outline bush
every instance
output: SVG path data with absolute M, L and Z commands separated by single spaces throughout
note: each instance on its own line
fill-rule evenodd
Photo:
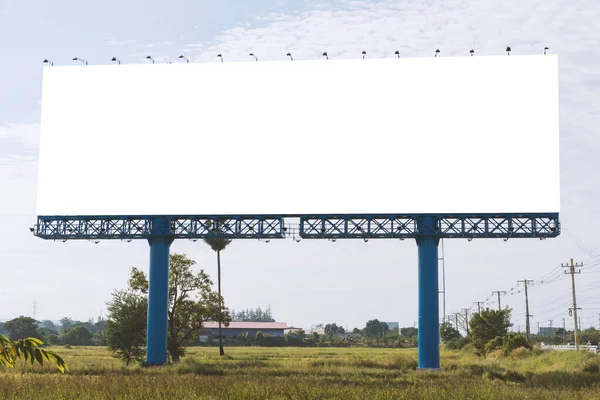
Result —
M 527 340 L 519 331 L 515 333 L 511 333 L 506 336 L 505 335 L 503 348 L 506 355 L 510 354 L 516 349 L 522 347 L 526 349 L 531 350 L 532 346 Z
M 468 337 L 461 337 L 459 338 L 451 339 L 445 343 L 446 347 L 451 350 L 459 350 L 463 349 L 466 345 L 470 343 L 470 338 Z
M 582 368 L 584 372 L 595 373 L 596 373 L 600 372 L 600 359 L 597 355 L 593 357 L 588 359 L 583 363 L 583 368 Z
M 531 350 L 525 347 L 522 346 L 515 349 L 511 352 L 512 357 L 516 358 L 517 359 L 523 359 L 528 357 L 532 354 Z

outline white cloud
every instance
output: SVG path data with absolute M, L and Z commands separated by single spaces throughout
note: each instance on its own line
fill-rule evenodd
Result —
M 9 140 L 17 142 L 27 149 L 37 149 L 39 142 L 39 124 L 6 124 L 4 125 L 0 125 L 0 149 L 1 149 L 3 140 Z
M 111 40 L 104 44 L 106 45 L 117 46 L 124 45 L 135 44 L 136 42 L 136 40 L 131 39 L 129 40 L 120 41 L 116 40 Z

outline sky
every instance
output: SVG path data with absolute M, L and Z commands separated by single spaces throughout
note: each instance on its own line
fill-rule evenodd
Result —
M 391 57 L 397 49 L 405 57 L 430 57 L 438 47 L 442 56 L 467 56 L 471 48 L 477 55 L 500 55 L 508 45 L 514 54 L 541 54 L 547 45 L 550 53 L 559 54 L 560 94 L 561 237 L 549 240 L 445 240 L 446 314 L 477 308 L 473 302 L 483 301 L 496 308 L 491 291 L 507 291 L 501 302 L 513 309 L 515 329 L 525 330 L 525 297 L 517 280 L 534 280 L 529 296 L 532 331 L 539 325 L 573 326 L 569 315 L 571 285 L 560 264 L 573 260 L 584 264 L 576 281 L 582 328 L 600 324 L 600 238 L 593 223 L 600 222 L 599 150 L 600 102 L 600 40 L 596 26 L 600 13 L 600 2 L 578 0 L 556 1 L 504 1 L 501 6 L 491 0 L 404 1 L 341 1 L 323 2 L 274 0 L 201 2 L 183 1 L 76 1 L 0 0 L 0 231 L 0 320 L 31 314 L 36 301 L 36 319 L 59 319 L 65 316 L 81 320 L 103 316 L 112 291 L 125 287 L 131 266 L 148 270 L 149 251 L 147 242 L 51 242 L 34 237 L 27 229 L 35 224 L 37 165 L 43 59 L 49 59 L 57 65 L 74 65 L 73 57 L 85 58 L 91 64 L 108 64 L 113 56 L 125 63 L 144 63 L 148 54 L 158 62 L 177 61 L 182 53 L 196 62 L 216 62 L 218 52 L 228 61 L 247 61 L 252 51 L 263 61 L 283 59 L 288 51 L 297 59 L 319 59 L 325 50 L 333 58 L 358 58 L 364 49 L 370 58 Z M 270 305 L 276 320 L 307 329 L 316 324 L 336 323 L 349 328 L 363 327 L 368 319 L 400 322 L 400 326 L 413 326 L 417 320 L 417 247 L 413 240 L 344 241 L 274 240 L 267 242 L 237 240 L 222 253 L 223 293 L 228 307 L 236 309 Z M 216 278 L 216 256 L 206 244 L 179 240 L 172 245 L 171 252 L 184 253 L 197 262 L 197 266 Z M 536 157 L 542 169 L 547 161 L 542 154 L 520 154 L 517 143 L 510 157 Z M 489 162 L 480 155 L 474 155 L 475 162 Z

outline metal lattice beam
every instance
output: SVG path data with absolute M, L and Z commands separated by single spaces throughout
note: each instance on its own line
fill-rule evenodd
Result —
M 425 233 L 420 231 L 418 221 L 425 217 L 433 217 L 436 222 L 435 236 L 446 238 L 465 238 L 469 239 L 484 238 L 547 238 L 559 236 L 560 232 L 558 213 L 552 214 L 502 214 L 410 215 L 342 215 L 338 216 L 324 215 L 300 216 L 298 236 L 307 239 L 398 239 L 417 238 Z M 34 231 L 35 235 L 43 239 L 68 240 L 145 239 L 157 236 L 165 236 L 175 239 L 200 239 L 206 237 L 218 237 L 236 239 L 275 239 L 289 237 L 291 233 L 285 226 L 283 216 L 82 216 L 39 216 Z
M 145 239 L 158 236 L 165 236 L 174 239 L 200 239 L 206 237 L 217 237 L 237 239 L 249 238 L 260 239 L 285 238 L 284 217 L 272 216 L 132 216 L 39 216 L 34 231 L 35 235 L 43 239 L 68 240 Z
M 560 226 L 557 212 L 550 214 L 495 214 L 417 215 L 406 215 L 368 216 L 360 215 L 326 216 L 321 215 L 300 217 L 300 237 L 318 239 L 336 239 L 340 238 L 355 239 L 385 238 L 396 239 L 416 238 L 424 234 L 419 229 L 418 221 L 424 217 L 434 217 L 436 221 L 436 231 L 435 236 L 446 238 L 465 238 L 469 239 L 480 238 L 546 238 L 555 237 L 560 234 Z

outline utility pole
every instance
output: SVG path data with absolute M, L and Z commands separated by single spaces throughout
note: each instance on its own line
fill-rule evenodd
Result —
M 554 320 L 549 320 L 550 331 L 551 333 L 551 337 L 554 337 L 553 321 Z
M 537 325 L 537 331 L 539 335 L 540 332 L 540 324 L 538 320 Z
M 492 295 L 497 294 L 498 300 L 498 311 L 501 311 L 501 305 L 500 298 L 501 294 L 506 294 L 506 291 L 494 291 L 493 290 Z
M 572 306 L 574 321 L 574 339 L 577 351 L 579 348 L 579 339 L 578 324 L 577 309 L 575 283 L 575 274 L 581 274 L 581 270 L 575 271 L 575 267 L 580 267 L 584 265 L 581 263 L 575 264 L 572 258 L 569 264 L 562 264 L 561 266 L 564 268 L 569 268 L 569 272 L 565 271 L 565 274 L 571 274 L 572 285 L 572 289 L 573 307 Z
M 566 329 L 566 325 L 565 318 L 562 318 L 563 326 L 563 343 L 565 339 Z
M 477 305 L 478 311 L 479 315 L 481 311 L 481 304 L 484 304 L 484 302 L 478 301 L 473 303 L 473 304 Z
M 529 280 L 525 279 L 521 281 L 518 281 L 518 284 L 523 283 L 525 288 L 526 308 L 526 338 L 528 342 L 530 338 L 530 319 L 533 315 L 529 314 L 528 292 L 527 288 L 529 284 L 533 284 L 533 280 Z
M 464 312 L 465 316 L 465 327 L 467 335 L 468 336 L 470 336 L 469 323 L 468 318 L 468 314 L 470 310 L 470 308 L 468 309 L 463 309 L 460 311 Z

